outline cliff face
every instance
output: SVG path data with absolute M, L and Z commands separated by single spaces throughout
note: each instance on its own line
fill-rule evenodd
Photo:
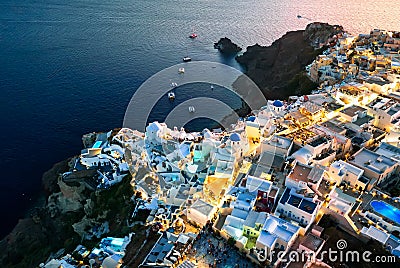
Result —
M 133 193 L 130 182 L 132 177 L 127 174 L 119 184 L 110 187 L 107 191 L 95 192 L 84 187 L 84 182 L 87 172 L 78 173 L 74 176 L 75 181 L 69 185 L 61 180 L 60 174 L 69 171 L 71 160 L 68 159 L 54 165 L 52 169 L 46 172 L 43 177 L 43 184 L 47 194 L 47 201 L 44 207 L 35 208 L 29 217 L 20 220 L 10 234 L 0 241 L 0 267 L 14 268 L 38 267 L 39 263 L 44 262 L 53 253 L 63 249 L 67 252 L 71 252 L 83 239 L 90 239 L 96 243 L 101 234 L 106 233 L 115 236 L 125 236 L 132 230 L 126 225 L 133 211 L 131 197 Z M 92 230 L 94 225 L 98 230 L 95 234 Z
M 286 99 L 288 96 L 296 94 L 307 94 L 317 86 L 308 79 L 304 74 L 304 68 L 314 60 L 316 56 L 322 52 L 322 49 L 317 49 L 314 47 L 319 47 L 320 43 L 326 43 L 330 37 L 342 31 L 342 27 L 321 23 L 312 23 L 307 26 L 306 30 L 293 31 L 287 33 L 277 40 L 269 47 L 257 45 L 248 47 L 246 52 L 235 59 L 246 68 L 246 73 L 260 88 L 268 99 Z
M 229 38 L 225 37 L 223 38 L 221 38 L 218 42 L 214 43 L 214 48 L 219 50 L 221 53 L 230 55 L 234 55 L 241 51 L 242 49 L 242 48 L 232 42 Z
M 83 217 L 83 209 L 70 209 L 61 213 L 58 212 L 64 207 L 59 204 L 55 205 L 52 201 L 57 194 L 60 195 L 60 188 L 58 182 L 59 174 L 68 171 L 70 159 L 67 159 L 56 164 L 48 171 L 43 175 L 42 179 L 44 188 L 49 198 L 47 203 L 47 207 L 35 208 L 30 217 L 20 220 L 10 234 L 0 241 L 0 267 L 37 267 L 37 265 L 48 257 L 50 253 L 62 248 L 72 241 L 78 242 L 79 238 L 74 232 L 71 224 Z M 57 213 L 52 213 L 52 209 L 57 211 Z

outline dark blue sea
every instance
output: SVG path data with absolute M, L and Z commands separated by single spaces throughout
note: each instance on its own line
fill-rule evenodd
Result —
M 373 28 L 399 29 L 398 20 L 400 13 L 396 0 L 356 1 L 245 0 L 241 1 L 225 0 L 216 1 L 206 0 L 191 1 L 185 0 L 72 0 L 68 1 L 52 0 L 0 0 L 0 134 L 1 148 L 0 175 L 0 206 L 2 218 L 0 222 L 0 236 L 7 234 L 17 222 L 36 201 L 41 189 L 41 175 L 55 163 L 78 153 L 82 147 L 81 135 L 88 132 L 107 130 L 122 126 L 124 113 L 130 99 L 140 84 L 152 75 L 165 68 L 181 62 L 182 57 L 188 54 L 195 60 L 215 61 L 240 69 L 234 58 L 221 56 L 213 47 L 213 42 L 224 36 L 230 37 L 234 42 L 243 47 L 257 43 L 268 45 L 289 30 L 303 29 L 311 21 L 321 21 L 343 25 L 349 31 L 355 33 L 368 31 Z M 238 102 L 222 89 L 213 93 L 231 105 L 236 106 Z M 184 99 L 193 95 L 196 88 L 190 86 L 179 92 L 179 98 Z M 168 111 L 169 106 L 160 104 L 160 108 L 154 118 Z M 188 35 L 194 30 L 200 36 L 195 40 L 189 40 Z M 201 120 L 199 126 L 206 126 L 209 122 Z M 297 19 L 299 13 L 303 18 Z

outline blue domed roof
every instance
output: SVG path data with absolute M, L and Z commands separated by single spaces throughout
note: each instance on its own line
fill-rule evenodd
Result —
M 273 106 L 278 107 L 282 107 L 283 105 L 283 103 L 281 101 L 277 100 L 276 99 L 273 103 Z
M 150 131 L 155 132 L 159 131 L 162 128 L 160 124 L 156 121 L 157 122 L 154 122 L 148 125 L 147 129 Z
M 240 135 L 237 133 L 232 133 L 230 136 L 230 140 L 236 142 L 240 141 L 241 139 Z
M 256 117 L 254 116 L 250 116 L 247 118 L 247 122 L 248 121 L 254 122 L 256 119 Z

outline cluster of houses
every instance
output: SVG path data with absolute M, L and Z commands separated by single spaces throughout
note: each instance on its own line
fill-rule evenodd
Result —
M 114 268 L 121 267 L 122 263 L 122 259 L 125 254 L 125 250 L 127 246 L 130 242 L 132 238 L 133 232 L 127 236 L 123 238 L 107 237 L 102 239 L 98 245 L 92 249 L 88 249 L 82 245 L 78 245 L 74 251 L 70 254 L 66 254 L 62 256 L 55 258 L 49 259 L 46 263 L 42 263 L 39 267 L 48 268 L 58 268 L 62 267 L 65 268 L 86 267 L 90 267 L 82 263 L 89 263 L 91 268 Z
M 106 189 L 117 183 L 121 182 L 122 178 L 129 173 L 129 166 L 125 159 L 125 148 L 120 135 L 112 135 L 112 131 L 105 133 L 94 133 L 88 134 L 91 140 L 86 148 L 82 150 L 80 155 L 74 159 L 73 167 L 67 172 L 62 175 L 62 181 L 68 185 L 69 184 L 76 182 L 82 183 L 86 188 L 93 191 Z
M 302 236 L 301 241 L 295 250 L 301 251 L 309 246 L 318 244 L 319 251 L 325 242 L 319 226 L 315 225 L 323 214 L 335 215 L 345 228 L 380 241 L 382 237 L 391 237 L 392 245 L 390 251 L 396 255 L 400 241 L 391 233 L 400 229 L 400 223 L 383 212 L 375 210 L 369 203 L 380 198 L 398 213 L 397 196 L 390 197 L 385 190 L 385 185 L 398 181 L 400 156 L 398 119 L 400 115 L 400 82 L 398 45 L 400 33 L 375 30 L 367 35 L 352 36 L 346 33 L 335 38 L 335 42 L 307 68 L 311 79 L 321 84 L 320 89 L 313 94 L 299 97 L 293 96 L 287 101 L 268 101 L 265 106 L 235 124 L 228 130 L 206 130 L 189 134 L 183 129 L 171 129 L 164 123 L 154 122 L 148 125 L 144 138 L 149 165 L 156 176 L 145 185 L 143 180 L 136 188 L 151 198 L 157 198 L 160 207 L 173 211 L 161 232 L 166 231 L 179 217 L 201 228 L 212 222 L 216 232 L 226 239 L 234 239 L 235 245 L 243 251 L 256 263 L 268 259 L 270 265 L 278 265 L 280 261 L 273 256 L 279 251 L 292 251 L 295 240 Z M 149 220 L 158 219 L 152 215 Z
M 141 210 L 149 211 L 145 224 L 157 228 L 159 238 L 142 263 L 141 267 L 197 267 L 185 257 L 196 239 L 195 232 L 186 230 L 185 224 L 195 226 L 199 231 L 209 225 L 219 235 L 235 244 L 254 264 L 291 267 L 291 262 L 283 264 L 277 253 L 288 254 L 292 251 L 319 253 L 327 240 L 318 222 L 324 214 L 330 214 L 345 229 L 357 235 L 374 239 L 382 243 L 393 255 L 400 256 L 400 213 L 399 196 L 391 196 L 388 189 L 398 187 L 400 162 L 400 32 L 374 30 L 369 34 L 354 36 L 344 33 L 334 37 L 328 48 L 307 69 L 310 79 L 320 84 L 319 90 L 308 96 L 291 96 L 288 101 L 270 100 L 262 107 L 224 130 L 219 129 L 188 132 L 184 129 L 172 128 L 161 122 L 150 122 L 144 133 L 124 128 L 117 133 L 97 135 L 93 145 L 83 150 L 71 171 L 63 175 L 64 182 L 73 181 L 76 173 L 89 172 L 85 182 L 94 189 L 104 189 L 120 181 L 127 172 L 134 174 L 134 190 L 140 194 L 142 200 L 137 204 L 134 214 Z M 315 265 L 330 266 L 308 258 L 303 267 Z M 142 174 L 138 171 L 144 166 L 147 171 Z

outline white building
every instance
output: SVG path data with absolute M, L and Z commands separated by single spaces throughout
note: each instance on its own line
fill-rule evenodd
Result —
M 197 199 L 191 206 L 187 208 L 187 215 L 188 220 L 201 226 L 205 226 L 213 217 L 217 209 L 217 207 L 213 206 L 210 204 L 200 199 Z
M 343 181 L 347 182 L 349 184 L 353 187 L 364 190 L 367 186 L 369 181 L 367 178 L 363 177 L 364 170 L 357 167 L 349 163 L 340 160 L 332 163 L 329 168 L 328 174 L 328 178 L 333 181 L 339 184 Z
M 377 127 L 386 131 L 390 131 L 394 127 L 400 125 L 400 103 L 392 99 L 379 97 L 368 105 L 368 113 L 374 117 L 373 125 Z
M 256 254 L 258 254 L 261 259 L 270 259 L 271 254 L 277 255 L 277 252 L 272 251 L 287 251 L 291 246 L 294 242 L 298 236 L 300 228 L 284 220 L 272 215 L 268 215 L 264 225 L 256 242 Z
M 308 198 L 298 193 L 300 192 L 293 189 L 286 188 L 281 198 L 278 203 L 276 210 L 276 213 L 283 215 L 298 223 L 307 230 L 309 226 L 313 223 L 321 204 L 316 198 Z
M 383 181 L 387 178 L 396 173 L 399 165 L 399 163 L 385 156 L 383 156 L 364 148 L 362 148 L 352 156 L 351 160 L 348 162 L 364 170 L 364 176 L 370 179 L 370 187 Z
M 275 154 L 281 155 L 287 157 L 289 154 L 292 148 L 293 144 L 293 140 L 282 136 L 274 135 L 273 135 L 271 139 L 267 140 L 264 140 L 261 144 L 261 153 L 268 152 Z
M 348 215 L 355 204 L 357 199 L 344 193 L 340 188 L 335 188 L 335 190 L 330 193 L 330 196 L 331 200 L 329 201 L 328 208 L 335 211 L 336 212 L 341 215 L 346 216 Z

